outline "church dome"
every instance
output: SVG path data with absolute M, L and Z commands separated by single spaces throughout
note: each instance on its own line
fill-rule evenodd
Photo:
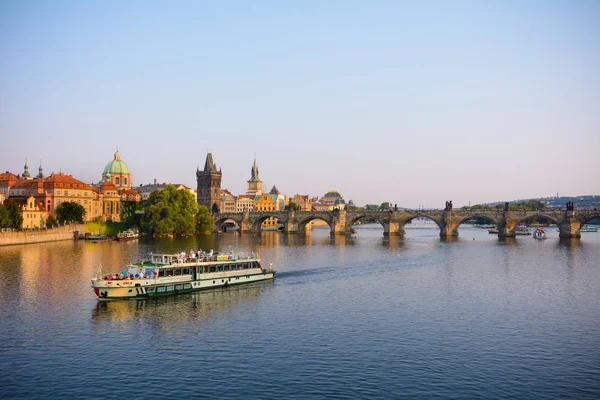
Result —
M 120 153 L 117 151 L 114 155 L 114 160 L 108 163 L 104 169 L 104 174 L 130 174 L 129 168 L 127 166 L 125 162 L 121 160 Z
M 343 198 L 338 191 L 334 190 L 332 190 L 328 192 L 323 196 L 322 200 L 327 201 L 333 202 L 336 200 L 343 200 Z

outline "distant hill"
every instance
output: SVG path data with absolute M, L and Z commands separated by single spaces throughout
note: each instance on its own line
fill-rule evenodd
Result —
M 538 200 L 545 203 L 549 209 L 558 209 L 565 208 L 567 202 L 572 201 L 574 204 L 576 209 L 600 209 L 600 195 L 583 195 L 579 196 L 569 196 L 551 197 L 541 198 L 521 199 L 509 201 L 509 204 L 516 204 L 533 200 Z M 489 205 L 493 206 L 506 203 L 504 201 L 500 202 L 487 203 L 484 205 Z

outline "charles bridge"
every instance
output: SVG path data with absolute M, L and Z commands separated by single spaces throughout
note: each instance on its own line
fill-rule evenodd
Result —
M 352 233 L 352 226 L 358 222 L 366 219 L 375 220 L 383 226 L 384 236 L 401 236 L 405 234 L 405 224 L 416 218 L 427 218 L 433 220 L 439 228 L 441 237 L 458 236 L 458 228 L 463 222 L 476 217 L 484 218 L 497 226 L 499 237 L 514 237 L 516 226 L 532 217 L 543 217 L 557 225 L 559 229 L 559 236 L 566 238 L 581 238 L 580 228 L 591 219 L 600 218 L 600 211 L 594 210 L 575 210 L 572 204 L 567 204 L 567 209 L 546 211 L 472 210 L 452 209 L 450 201 L 445 210 L 405 210 L 373 211 L 364 210 L 352 211 L 339 210 L 327 211 L 296 211 L 292 210 L 280 212 L 274 211 L 231 213 L 222 213 L 214 215 L 214 228 L 220 232 L 225 223 L 232 220 L 237 224 L 241 232 L 260 232 L 262 223 L 268 218 L 275 217 L 283 226 L 284 233 L 305 233 L 309 223 L 314 220 L 322 220 L 329 226 L 331 235 L 343 235 Z

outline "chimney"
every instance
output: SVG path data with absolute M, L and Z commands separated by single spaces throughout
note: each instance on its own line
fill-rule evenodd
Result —
M 158 184 L 157 183 L 157 179 L 155 177 L 154 179 L 154 185 Z

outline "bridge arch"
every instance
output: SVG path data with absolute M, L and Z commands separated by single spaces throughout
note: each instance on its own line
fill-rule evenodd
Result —
M 500 227 L 501 221 L 499 221 L 494 218 L 491 217 L 493 216 L 482 214 L 484 213 L 479 213 L 475 212 L 475 213 L 463 216 L 456 218 L 456 226 L 457 228 L 468 220 L 475 218 L 480 218 L 490 222 L 490 223 L 494 225 L 498 228 Z
M 223 227 L 227 221 L 232 220 L 239 226 L 237 227 L 241 227 L 243 217 L 240 215 L 218 214 L 214 216 L 214 229 L 217 231 L 221 231 Z
M 526 221 L 532 219 L 532 218 L 541 217 L 552 222 L 554 224 L 555 224 L 559 225 L 562 221 L 549 215 L 540 212 L 540 213 L 533 212 L 533 213 L 527 215 L 519 218 L 515 219 L 516 223 L 516 225 L 522 224 Z
M 596 219 L 600 219 L 600 211 L 594 210 L 580 217 L 581 224 L 582 226 L 591 220 Z
M 298 232 L 302 233 L 306 232 L 306 227 L 311 221 L 320 220 L 325 222 L 330 229 L 331 231 L 331 223 L 327 219 L 322 216 L 318 215 L 313 215 L 315 216 L 310 216 L 306 218 L 303 218 L 298 221 Z
M 261 232 L 263 229 L 262 224 L 270 218 L 274 218 L 279 223 L 285 226 L 287 222 L 286 214 L 284 213 L 275 211 L 271 212 L 265 211 L 267 212 L 261 212 L 261 214 L 252 220 L 252 232 Z
M 366 213 L 362 214 L 361 214 L 354 216 L 352 216 L 349 220 L 348 218 L 347 224 L 348 228 L 352 228 L 353 225 L 362 220 L 368 218 L 375 220 L 378 223 L 385 229 L 387 224 L 388 226 L 390 217 L 382 218 L 380 216 L 374 215 L 370 215 Z M 349 229 L 347 230 L 350 231 Z

